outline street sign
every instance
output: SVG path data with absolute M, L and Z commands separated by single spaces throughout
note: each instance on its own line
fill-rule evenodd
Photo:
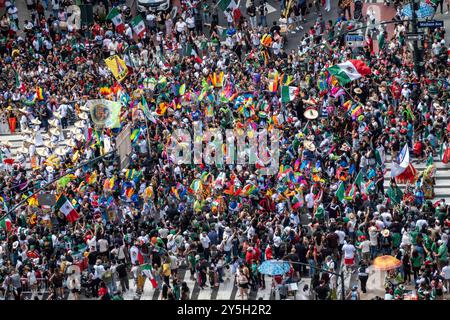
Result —
M 406 33 L 406 40 L 409 41 L 420 41 L 424 40 L 424 36 L 423 32 L 418 32 L 420 33 Z
M 362 41 L 360 42 L 364 41 L 364 37 L 363 35 L 355 34 L 349 34 L 347 35 L 346 36 L 346 40 L 347 42 L 352 41 Z
M 432 20 L 428 21 L 419 21 L 418 24 L 418 28 L 439 28 L 444 26 L 444 22 L 441 20 Z
M 347 34 L 345 38 L 347 46 L 355 48 L 356 47 L 362 47 L 364 44 L 364 36 L 359 34 L 354 33 L 356 34 Z

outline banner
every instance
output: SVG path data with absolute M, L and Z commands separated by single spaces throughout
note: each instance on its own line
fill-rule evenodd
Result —
M 120 82 L 126 77 L 128 73 L 128 69 L 124 60 L 119 57 L 118 55 L 114 55 L 114 56 L 109 57 L 104 60 L 109 69 L 112 73 L 115 78 Z
M 120 117 L 121 103 L 118 101 L 112 101 L 104 99 L 88 100 L 86 105 L 90 110 L 92 120 L 97 127 L 104 128 L 120 128 Z

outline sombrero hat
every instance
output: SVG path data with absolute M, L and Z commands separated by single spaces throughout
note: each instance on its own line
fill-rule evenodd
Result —
M 75 128 L 76 127 L 81 129 L 85 127 L 85 122 L 82 120 L 75 122 L 74 126 L 75 124 Z
M 36 117 L 35 119 L 31 120 L 31 123 L 36 125 L 40 125 L 41 124 L 41 120 L 40 122 Z
M 75 144 L 74 140 L 70 139 L 66 141 L 66 145 L 70 147 L 74 147 L 76 146 L 76 142 Z
M 28 114 L 28 112 L 25 107 L 18 109 L 18 111 L 23 113 Z
M 51 135 L 58 136 L 60 135 L 61 131 L 57 128 L 51 128 L 49 131 Z
M 89 112 L 90 110 L 90 108 L 86 105 L 84 105 L 80 107 L 81 112 L 82 111 Z
M 78 117 L 83 120 L 87 120 L 88 118 L 88 114 L 84 112 L 83 112 L 79 114 Z
M 355 88 L 354 91 L 356 94 L 361 94 L 362 92 L 361 88 Z
M 36 150 L 36 154 L 37 154 L 42 157 L 46 157 L 50 155 L 49 154 L 48 151 L 44 148 L 37 148 Z
M 54 153 L 58 155 L 59 156 L 64 156 L 67 152 L 67 150 L 65 148 L 61 147 L 57 147 L 54 151 Z
M 317 118 L 319 114 L 318 113 L 318 112 L 314 106 L 307 107 L 304 113 L 304 117 L 309 120 L 312 120 Z
M 58 119 L 61 119 L 62 117 L 62 116 L 59 112 L 55 111 L 54 113 L 53 111 L 53 116 Z
M 316 148 L 313 142 L 308 140 L 305 140 L 304 143 L 304 147 L 308 150 L 312 152 L 313 152 L 317 149 Z
M 54 127 L 58 127 L 59 125 L 58 120 L 56 119 L 52 119 L 48 121 L 49 124 Z
M 46 168 L 45 168 L 47 172 L 52 173 L 54 172 L 54 168 L 51 166 L 46 166 Z
M 53 142 L 49 141 L 44 141 L 43 145 L 44 143 L 44 147 L 45 146 L 51 149 L 55 148 L 56 146 Z
M 13 147 L 12 146 L 10 142 L 8 141 L 6 141 L 2 143 L 3 145 L 9 148 Z

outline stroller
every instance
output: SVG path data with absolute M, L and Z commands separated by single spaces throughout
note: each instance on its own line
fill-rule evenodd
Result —
M 357 21 L 362 21 L 363 19 L 362 9 L 363 5 L 362 0 L 355 0 L 354 5 L 354 20 Z

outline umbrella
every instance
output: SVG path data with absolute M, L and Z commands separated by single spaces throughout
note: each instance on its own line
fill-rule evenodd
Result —
M 375 258 L 375 259 L 373 263 L 374 268 L 384 271 L 395 269 L 401 266 L 402 262 L 394 257 L 389 255 L 386 255 Z
M 287 261 L 273 260 L 266 260 L 260 265 L 258 269 L 261 274 L 270 275 L 270 276 L 279 275 L 283 275 L 290 271 L 290 265 Z
M 431 5 L 424 2 L 421 2 L 419 8 L 416 12 L 418 20 L 419 19 L 430 18 L 434 16 L 435 12 L 434 8 Z M 412 18 L 412 9 L 411 4 L 408 4 L 404 5 L 401 11 L 401 15 L 410 18 Z

